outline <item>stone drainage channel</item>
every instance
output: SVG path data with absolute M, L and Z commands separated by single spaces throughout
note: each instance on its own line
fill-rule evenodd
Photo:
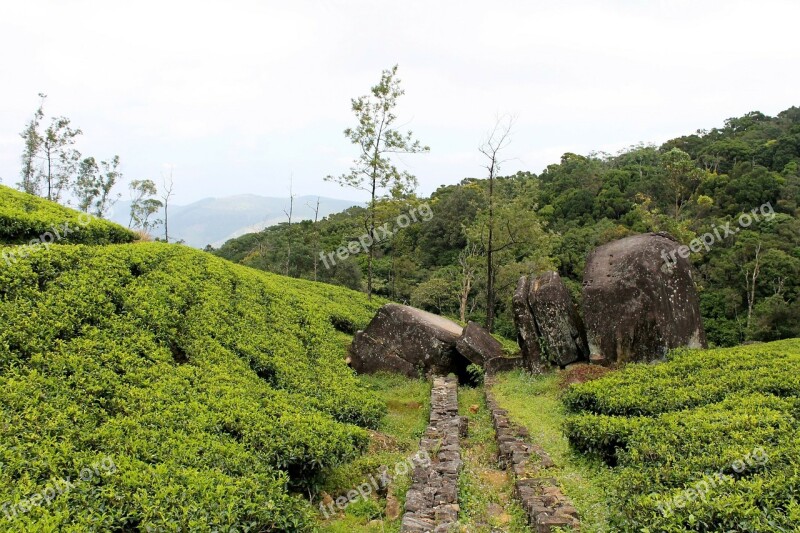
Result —
M 467 418 L 458 416 L 458 382 L 456 377 L 434 377 L 431 395 L 430 422 L 420 443 L 420 450 L 426 452 L 431 459 L 430 467 L 417 466 L 412 473 L 412 484 L 406 495 L 405 512 L 402 519 L 401 533 L 444 533 L 457 525 L 459 508 L 458 503 L 458 478 L 462 463 L 459 440 L 467 435 Z M 536 533 L 550 533 L 555 527 L 570 528 L 576 532 L 580 528 L 577 510 L 560 490 L 554 477 L 547 477 L 547 470 L 555 465 L 552 460 L 540 446 L 529 444 L 529 433 L 523 428 L 512 424 L 507 417 L 507 411 L 499 407 L 490 391 L 491 378 L 487 375 L 485 389 L 486 401 L 494 425 L 500 466 L 509 470 L 515 481 L 515 494 L 522 504 L 532 528 Z

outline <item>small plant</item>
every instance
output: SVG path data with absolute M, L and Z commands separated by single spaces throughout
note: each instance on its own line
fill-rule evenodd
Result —
M 469 382 L 474 385 L 479 386 L 484 383 L 484 374 L 485 372 L 483 367 L 479 365 L 473 363 L 468 366 L 466 370 L 469 377 Z
M 382 510 L 378 502 L 372 499 L 359 499 L 350 504 L 346 509 L 346 514 L 360 518 L 366 521 L 377 519 L 382 516 Z

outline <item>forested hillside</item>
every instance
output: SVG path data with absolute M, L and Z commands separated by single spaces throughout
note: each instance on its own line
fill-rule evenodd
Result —
M 772 117 L 756 112 L 727 120 L 723 126 L 673 139 L 660 146 L 636 145 L 617 154 L 594 153 L 587 155 L 567 154 L 539 174 L 525 172 L 493 180 L 495 230 L 492 261 L 496 268 L 496 331 L 513 338 L 514 334 L 509 307 L 511 290 L 520 274 L 546 268 L 556 268 L 578 299 L 585 259 L 593 247 L 635 232 L 667 231 L 692 248 L 690 253 L 709 340 L 716 345 L 734 345 L 747 340 L 773 340 L 800 335 L 800 108 L 792 107 Z M 467 178 L 457 185 L 440 187 L 428 200 L 411 196 L 384 198 L 379 205 L 381 222 L 390 222 L 425 201 L 434 214 L 429 221 L 417 221 L 395 231 L 376 248 L 375 293 L 444 314 L 482 320 L 486 315 L 486 276 L 488 180 Z M 230 241 L 214 253 L 231 260 L 266 270 L 358 288 L 363 288 L 367 255 L 361 252 L 333 262 L 320 259 L 364 235 L 366 209 L 353 208 L 316 223 L 284 224 Z

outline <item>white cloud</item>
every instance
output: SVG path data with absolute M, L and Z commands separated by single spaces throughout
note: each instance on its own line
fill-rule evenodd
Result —
M 67 115 L 86 132 L 80 149 L 102 158 L 120 153 L 127 177 L 158 177 L 164 161 L 174 162 L 176 187 L 182 201 L 244 192 L 274 194 L 293 173 L 298 194 L 350 195 L 321 178 L 344 171 L 355 153 L 341 133 L 351 123 L 350 98 L 366 93 L 383 69 L 398 62 L 406 93 L 399 108 L 400 116 L 433 153 L 404 159 L 420 178 L 422 193 L 480 172 L 480 159 L 472 153 L 498 113 L 512 112 L 519 117 L 509 154 L 535 173 L 558 159 L 561 150 L 584 152 L 631 144 L 631 140 L 660 143 L 674 135 L 720 125 L 725 118 L 757 109 L 772 114 L 797 103 L 800 52 L 794 26 L 800 18 L 800 5 L 786 1 L 607 1 L 602 4 L 586 1 L 407 1 L 400 3 L 370 0 L 278 2 L 274 0 L 101 2 L 28 0 L 0 5 L 0 41 L 4 82 L 0 87 L 0 139 L 0 174 L 8 183 L 16 178 L 21 143 L 16 136 L 38 104 L 37 92 L 48 93 L 47 113 Z

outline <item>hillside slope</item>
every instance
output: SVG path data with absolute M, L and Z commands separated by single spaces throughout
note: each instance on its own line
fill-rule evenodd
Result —
M 185 247 L 153 243 L 110 246 L 52 246 L 0 267 L 0 408 L 4 422 L 0 429 L 0 506 L 0 530 L 29 531 L 146 530 L 150 531 L 301 530 L 310 524 L 310 506 L 291 492 L 313 491 L 327 469 L 363 453 L 368 440 L 364 427 L 375 427 L 385 408 L 372 393 L 363 390 L 343 361 L 349 333 L 364 325 L 381 303 L 345 289 L 258 272 Z
M 56 203 L 0 185 L 0 243 L 13 244 L 29 244 L 33 240 L 49 244 L 53 242 L 64 243 L 104 244 L 133 242 L 137 237 L 134 233 L 116 224 L 62 206 Z
M 207 245 L 218 247 L 228 240 L 249 233 L 260 231 L 267 227 L 283 223 L 287 220 L 284 210 L 289 210 L 290 198 L 267 197 L 251 194 L 243 194 L 234 196 L 218 198 L 207 198 L 185 205 L 169 205 L 169 226 L 170 240 L 183 240 L 187 245 L 198 248 L 203 248 Z M 318 196 L 302 196 L 294 198 L 293 213 L 293 221 L 312 220 L 316 217 L 314 210 Z M 320 197 L 318 218 L 322 218 L 353 206 L 357 202 Z M 113 207 L 110 219 L 123 225 L 127 225 L 129 221 L 130 202 L 122 200 Z M 151 233 L 157 236 L 164 236 L 163 224 L 156 224 Z M 163 209 L 154 215 L 154 219 L 165 219 Z
M 510 300 L 520 274 L 555 269 L 579 301 L 587 255 L 598 246 L 632 234 L 665 231 L 690 247 L 707 339 L 717 346 L 734 346 L 748 340 L 769 341 L 800 336 L 800 108 L 794 106 L 772 117 L 756 112 L 726 120 L 724 125 L 670 140 L 660 146 L 636 145 L 613 155 L 595 151 L 586 156 L 567 152 L 540 173 L 522 172 L 493 180 L 492 189 L 497 246 L 497 290 L 494 331 L 510 339 L 515 336 Z M 464 263 L 486 257 L 489 180 L 468 178 L 456 185 L 440 186 L 425 202 L 433 216 L 408 224 L 374 246 L 373 285 L 376 294 L 444 315 L 459 315 L 462 299 Z M 364 208 L 352 208 L 315 224 L 282 225 L 229 241 L 216 253 L 233 261 L 261 269 L 309 279 L 324 275 L 326 281 L 354 288 L 360 287 L 368 266 L 363 253 L 340 256 L 332 269 L 314 259 L 344 247 L 364 233 Z M 486 268 L 478 268 L 468 291 L 468 319 L 481 321 L 486 319 Z M 390 227 L 420 199 L 409 199 L 409 206 L 395 200 L 380 202 L 379 226 L 388 221 Z
M 615 531 L 730 531 L 765 532 L 795 531 L 800 518 L 797 488 L 800 484 L 800 338 L 776 342 L 705 351 L 679 350 L 665 363 L 657 365 L 634 364 L 595 381 L 571 387 L 564 397 L 565 406 L 575 413 L 567 419 L 566 434 L 573 448 L 599 458 L 614 467 L 613 502 Z

